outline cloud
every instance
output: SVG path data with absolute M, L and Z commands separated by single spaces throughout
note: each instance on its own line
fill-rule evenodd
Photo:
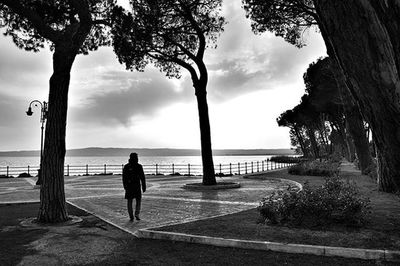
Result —
M 40 149 L 40 109 L 35 107 L 32 108 L 34 113 L 32 117 L 28 117 L 25 112 L 28 108 L 30 102 L 22 98 L 10 95 L 0 92 L 0 132 L 1 150 L 15 150 L 22 147 L 17 144 L 23 143 L 24 149 Z
M 0 65 L 0 82 L 2 91 L 14 94 L 26 94 L 27 91 L 34 94 L 38 93 L 43 87 L 48 88 L 48 81 L 50 77 L 52 64 L 51 53 L 47 51 L 43 51 L 36 53 L 25 51 L 18 48 L 14 45 L 10 37 L 2 37 L 0 40 L 0 59 L 1 57 Z
M 96 88 L 97 93 L 93 94 L 84 100 L 86 103 L 72 106 L 70 112 L 73 121 L 92 124 L 112 124 L 130 126 L 137 119 L 145 119 L 149 118 L 155 114 L 161 109 L 173 103 L 184 101 L 189 95 L 184 91 L 179 91 L 176 87 L 173 81 L 169 80 L 156 70 L 150 69 L 144 73 L 121 71 L 110 71 L 99 74 L 96 78 L 97 81 L 92 86 Z
M 262 76 L 266 76 L 266 73 L 259 71 L 254 72 L 247 68 L 239 61 L 234 60 L 232 61 L 225 60 L 218 64 L 209 67 L 210 77 L 210 81 L 208 87 L 209 95 L 214 99 L 221 101 L 227 100 L 231 98 L 244 93 L 249 90 L 252 86 L 251 85 L 252 81 L 260 75 Z
M 308 48 L 304 48 L 300 50 L 285 43 L 279 42 L 270 42 L 266 43 L 267 49 L 253 48 L 250 49 L 243 46 L 242 53 L 236 53 L 235 55 L 229 56 L 222 51 L 220 57 L 220 61 L 213 60 L 214 64 L 209 64 L 208 68 L 210 75 L 208 89 L 211 98 L 218 101 L 226 101 L 241 95 L 261 90 L 268 90 L 276 88 L 279 86 L 287 86 L 291 84 L 297 84 L 302 81 L 302 76 L 307 68 L 308 64 L 315 60 L 315 55 L 310 55 Z
M 208 89 L 211 99 L 219 102 L 224 101 L 249 93 L 256 91 L 273 89 L 279 86 L 284 86 L 290 88 L 289 84 L 298 84 L 309 63 L 316 59 L 316 51 L 321 51 L 322 46 L 322 55 L 324 52 L 322 38 L 311 30 L 308 34 L 308 46 L 299 49 L 287 43 L 281 38 L 277 38 L 273 34 L 268 32 L 260 35 L 255 35 L 251 30 L 250 21 L 245 18 L 245 13 L 240 4 L 240 1 L 229 1 L 225 0 L 223 4 L 223 13 L 228 23 L 225 28 L 225 32 L 220 37 L 218 41 L 218 48 L 215 50 L 209 49 L 206 53 L 205 61 L 209 71 L 209 84 Z
M 26 111 L 28 107 L 29 103 L 15 97 L 10 96 L 6 94 L 0 92 L 0 114 L 1 112 L 0 121 L 0 127 L 5 128 L 11 127 L 13 126 L 20 125 L 20 118 L 25 115 L 24 111 Z

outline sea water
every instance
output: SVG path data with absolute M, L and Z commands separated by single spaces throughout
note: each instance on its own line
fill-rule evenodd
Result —
M 126 164 L 129 158 L 125 156 L 110 156 L 106 157 L 100 156 L 72 156 L 65 158 L 65 165 L 119 165 Z M 201 165 L 201 156 L 139 156 L 139 162 L 143 165 L 172 165 L 170 164 L 183 165 L 190 164 L 197 165 Z M 241 156 L 233 155 L 231 156 L 213 156 L 214 163 L 215 165 L 232 163 L 233 164 L 260 161 L 269 159 L 274 155 L 251 155 Z M 10 166 L 11 167 L 17 167 L 21 166 L 25 167 L 29 165 L 33 167 L 40 165 L 40 157 L 0 157 L 0 167 Z

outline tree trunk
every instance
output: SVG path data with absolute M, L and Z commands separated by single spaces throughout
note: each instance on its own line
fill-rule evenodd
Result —
M 338 131 L 342 144 L 343 142 L 343 150 L 344 150 L 343 154 L 346 159 L 351 162 L 354 161 L 354 157 L 355 151 L 354 144 L 351 138 L 346 132 L 346 121 L 340 120 L 339 119 L 336 123 L 337 133 Z
M 355 158 L 356 149 L 355 146 L 353 139 L 349 133 L 346 132 L 350 131 L 348 129 L 348 121 L 346 121 L 346 129 L 345 134 L 346 144 L 348 151 L 348 158 L 347 158 L 349 162 L 354 162 Z
M 203 185 L 215 185 L 216 183 L 215 173 L 213 159 L 212 154 L 211 139 L 210 124 L 209 117 L 207 100 L 206 95 L 206 86 L 198 83 L 195 88 L 198 107 L 199 118 L 201 141 L 201 150 L 203 173 Z
M 327 155 L 329 154 L 329 150 L 328 149 L 329 145 L 328 143 L 326 129 L 324 120 L 321 119 L 321 123 L 318 129 L 324 148 L 325 155 Z
M 347 1 L 343 0 L 332 1 L 328 0 L 315 0 L 315 5 L 320 21 L 320 26 L 325 33 L 325 42 L 330 44 L 333 48 L 330 55 L 337 60 L 345 75 L 353 96 L 356 100 L 364 117 L 371 126 L 378 154 L 378 181 L 380 190 L 388 192 L 395 192 L 400 191 L 400 100 L 400 79 L 399 75 L 400 57 L 400 38 L 398 38 L 398 30 L 400 26 L 400 1 L 392 1 L 376 0 L 372 1 L 360 0 Z
M 369 149 L 368 141 L 367 140 L 364 126 L 362 118 L 360 114 L 357 106 L 353 106 L 345 111 L 347 122 L 348 130 L 353 140 L 355 147 L 357 156 L 359 161 L 361 173 L 363 174 L 367 174 L 367 170 L 372 163 L 372 158 Z
M 346 85 L 345 78 L 342 73 L 338 70 L 339 66 L 336 64 L 335 60 L 330 60 L 331 69 L 334 74 L 338 89 L 342 100 L 346 121 L 347 128 L 349 133 L 352 138 L 355 148 L 358 160 L 359 160 L 360 169 L 362 174 L 367 174 L 367 170 L 372 163 L 372 157 L 369 148 L 368 136 L 367 136 L 365 131 L 363 119 L 360 112 L 359 108 L 351 95 L 350 90 Z
M 43 163 L 41 171 L 42 175 L 42 183 L 40 193 L 40 207 L 38 215 L 38 222 L 45 223 L 52 223 L 63 222 L 69 219 L 66 207 L 64 188 L 64 161 L 66 149 L 65 144 L 66 128 L 68 101 L 68 93 L 71 67 L 77 53 L 69 50 L 64 47 L 56 46 L 53 56 L 53 73 L 50 79 L 50 88 L 48 104 L 48 111 L 45 135 L 43 158 Z
M 308 151 L 305 146 L 303 138 L 297 126 L 294 126 L 294 128 L 295 134 L 297 138 L 299 143 L 304 157 L 309 157 L 309 155 Z
M 306 129 L 307 133 L 308 136 L 311 144 L 313 155 L 315 158 L 319 158 L 319 150 L 317 142 L 315 136 L 314 130 L 311 129 L 307 127 Z

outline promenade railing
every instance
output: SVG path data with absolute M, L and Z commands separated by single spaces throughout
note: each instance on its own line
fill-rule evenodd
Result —
M 216 174 L 217 176 L 230 175 L 239 175 L 255 173 L 289 167 L 295 163 L 280 163 L 269 160 L 244 162 L 217 164 L 214 165 Z M 194 164 L 144 164 L 143 168 L 146 175 L 184 175 L 189 176 L 202 174 L 202 165 Z M 90 175 L 121 175 L 124 164 L 100 164 L 71 165 L 67 164 L 64 169 L 65 176 Z M 0 176 L 13 177 L 34 176 L 38 175 L 39 165 L 29 165 L 27 166 L 0 166 Z

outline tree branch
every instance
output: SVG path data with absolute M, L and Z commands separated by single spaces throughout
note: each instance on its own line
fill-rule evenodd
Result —
M 196 56 L 193 54 L 185 47 L 181 44 L 168 37 L 169 36 L 165 34 L 161 36 L 166 40 L 176 46 L 183 52 L 191 59 L 194 61 L 196 61 Z
M 184 68 L 188 70 L 191 75 L 193 81 L 195 80 L 197 81 L 199 79 L 196 71 L 190 64 L 178 58 L 171 58 L 171 61 L 176 63 Z
M 193 16 L 191 11 L 189 7 L 188 7 L 182 3 L 181 4 L 181 5 L 185 12 L 185 15 L 188 19 L 192 26 L 195 30 L 199 39 L 199 46 L 196 57 L 197 60 L 202 60 L 203 59 L 206 45 L 206 41 L 204 35 L 204 33 Z

